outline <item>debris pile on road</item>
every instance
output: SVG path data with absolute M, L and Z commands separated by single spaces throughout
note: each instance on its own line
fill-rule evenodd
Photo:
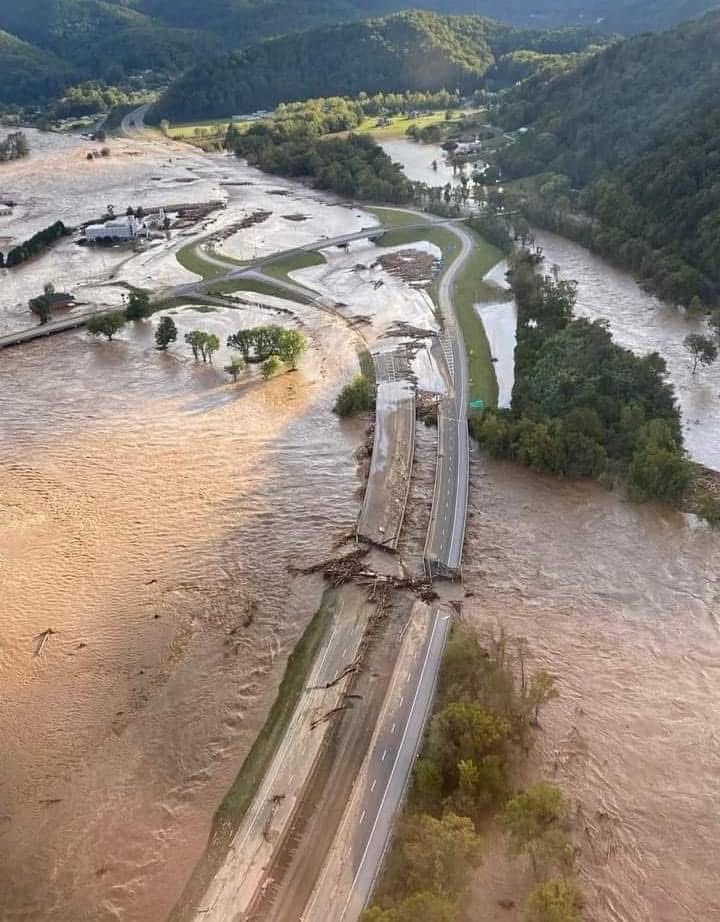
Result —
M 289 567 L 290 574 L 299 575 L 322 573 L 334 589 L 351 581 L 370 587 L 369 601 L 377 601 L 379 608 L 385 609 L 388 589 L 408 590 L 416 594 L 422 601 L 431 602 L 439 598 L 433 587 L 431 578 L 425 576 L 419 577 L 400 577 L 376 572 L 364 563 L 371 550 L 371 545 L 361 545 L 346 553 L 303 568 Z

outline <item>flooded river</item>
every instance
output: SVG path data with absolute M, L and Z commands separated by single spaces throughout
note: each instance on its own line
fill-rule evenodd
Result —
M 720 362 L 708 369 L 701 369 L 693 377 L 691 360 L 682 343 L 689 332 L 704 332 L 706 323 L 700 318 L 688 318 L 683 313 L 645 293 L 630 275 L 612 267 L 586 249 L 554 234 L 540 231 L 536 233 L 538 245 L 542 246 L 548 272 L 553 265 L 558 265 L 562 277 L 574 279 L 578 282 L 577 313 L 582 316 L 608 319 L 613 335 L 618 343 L 640 354 L 657 351 L 666 359 L 670 381 L 674 384 L 683 415 L 686 446 L 694 459 L 716 469 L 720 469 Z
M 315 577 L 290 577 L 287 567 L 328 555 L 338 539 L 353 529 L 359 507 L 356 450 L 364 434 L 356 424 L 341 424 L 330 411 L 337 391 L 356 369 L 356 342 L 342 321 L 305 307 L 292 322 L 271 298 L 267 304 L 201 313 L 191 307 L 176 311 L 179 340 L 165 355 L 154 350 L 154 320 L 128 327 L 112 345 L 75 332 L 0 353 L 0 572 L 3 626 L 0 651 L 0 917 L 5 922 L 56 920 L 152 922 L 166 918 L 206 843 L 211 818 L 266 717 L 288 655 L 319 602 L 323 584 Z M 235 388 L 220 369 L 227 356 L 219 354 L 215 369 L 193 363 L 182 332 L 195 326 L 218 332 L 222 341 L 233 328 L 259 322 L 299 323 L 312 344 L 297 373 Z M 205 195 L 235 163 L 190 152 L 188 158 Z M 58 185 L 58 197 L 78 198 L 73 217 L 93 204 L 82 192 L 86 167 L 79 160 Z M 298 189 L 298 202 L 279 200 L 296 212 L 322 207 L 307 190 Z M 167 155 L 151 147 L 144 155 L 144 176 L 159 170 Z M 56 265 L 54 255 L 33 265 L 36 282 Z M 5 288 L 1 313 L 12 323 L 14 305 Z M 248 193 L 238 204 L 236 220 L 254 207 Z M 145 255 L 128 277 L 149 271 Z M 65 138 L 47 156 L 66 156 Z M 42 631 L 53 630 L 41 650 Z
M 465 612 L 485 629 L 503 625 L 510 635 L 527 637 L 535 668 L 546 668 L 556 676 L 561 698 L 546 708 L 538 741 L 539 773 L 562 786 L 577 808 L 576 834 L 581 881 L 588 900 L 586 922 L 708 922 L 720 918 L 718 781 L 720 765 L 720 534 L 673 510 L 632 505 L 592 484 L 564 484 L 509 464 L 475 459 L 471 468 L 472 498 L 465 557 L 465 587 L 475 595 L 465 602 Z M 501 911 L 497 919 L 520 919 Z M 521 903 L 522 893 L 510 892 Z
M 322 587 L 315 577 L 290 577 L 287 565 L 319 559 L 354 526 L 359 506 L 355 450 L 364 436 L 358 424 L 340 424 L 329 407 L 356 366 L 356 343 L 343 320 L 305 308 L 292 320 L 268 303 L 204 314 L 192 306 L 174 315 L 181 333 L 195 325 L 219 332 L 260 321 L 300 324 L 313 344 L 296 374 L 233 388 L 220 368 L 195 365 L 181 342 L 162 355 L 153 349 L 154 320 L 129 327 L 110 345 L 75 332 L 0 354 L 0 569 L 3 628 L 0 643 L 0 916 L 3 922 L 163 922 L 204 846 L 211 819 L 267 713 L 289 653 L 317 605 Z M 678 513 L 630 505 L 592 485 L 568 485 L 533 476 L 523 469 L 475 460 L 466 563 L 469 616 L 527 636 L 536 661 L 555 672 L 563 697 L 547 710 L 539 751 L 543 773 L 556 778 L 580 805 L 581 868 L 592 922 L 706 922 L 720 914 L 716 881 L 719 667 L 718 536 Z M 161 200 L 220 195 L 229 199 L 225 225 L 274 200 L 278 214 L 223 245 L 237 255 L 269 245 L 275 233 L 305 239 L 321 225 L 353 228 L 369 218 L 290 183 L 268 179 L 231 161 L 168 145 L 127 141 L 140 155 L 86 166 L 120 171 L 111 195 L 116 205 L 154 194 L 156 175 L 192 179 L 156 193 Z M 610 317 L 619 338 L 649 336 L 647 349 L 676 341 L 672 317 L 666 333 L 635 284 L 564 241 L 546 239 L 547 260 L 580 281 L 579 310 Z M 52 181 L 42 171 L 75 158 L 58 189 L 77 220 L 108 204 L 104 185 L 88 193 L 83 141 L 41 139 L 36 145 L 37 208 L 32 210 L 33 171 L 8 173 L 27 200 L 12 235 L 47 224 Z M 27 293 L 70 262 L 58 285 L 100 283 L 123 256 L 89 253 L 63 244 L 52 255 L 3 281 L 2 323 L 17 326 Z M 185 281 L 171 254 L 157 251 L 122 266 L 126 280 Z M 705 420 L 687 431 L 693 453 L 711 458 L 718 444 Z M 413 490 L 430 498 L 433 466 L 429 462 Z M 340 256 L 316 272 L 344 278 Z M 693 388 L 713 381 L 706 371 Z M 42 632 L 53 630 L 40 653 Z

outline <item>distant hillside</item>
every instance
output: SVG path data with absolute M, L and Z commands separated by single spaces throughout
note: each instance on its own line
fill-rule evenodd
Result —
M 201 3 L 191 0 L 135 0 L 135 7 L 170 24 L 198 29 L 209 29 L 235 45 L 256 41 L 264 38 L 339 22 L 388 14 L 413 7 L 449 14 L 472 14 L 498 19 L 512 24 L 545 27 L 585 25 L 600 25 L 609 31 L 627 33 L 645 30 L 660 30 L 718 7 L 718 0 L 416 0 L 410 3 L 399 0 L 205 0 Z
M 616 258 L 644 278 L 664 297 L 687 304 L 694 294 L 711 303 L 720 297 L 720 92 L 720 12 L 660 34 L 643 35 L 612 46 L 592 58 L 573 73 L 547 80 L 536 76 L 512 91 L 499 116 L 507 127 L 529 126 L 531 131 L 502 155 L 502 164 L 509 178 L 548 172 L 559 174 L 553 181 L 556 189 L 582 188 L 582 205 L 600 220 L 585 231 L 596 248 Z
M 128 76 L 150 70 L 160 80 L 173 76 L 219 52 L 248 48 L 261 40 L 397 12 L 411 6 L 447 13 L 473 13 L 520 26 L 537 28 L 592 27 L 611 33 L 663 28 L 720 5 L 720 0 L 413 0 L 255 0 L 0 0 L 0 29 L 25 43 L 24 50 L 0 47 L 0 74 L 10 78 L 7 84 L 0 80 L 0 104 L 38 104 L 55 95 L 67 81 L 98 80 L 116 84 Z M 33 54 L 33 73 L 20 80 L 21 60 Z M 477 62 L 469 61 L 460 74 L 474 71 Z M 463 45 L 461 37 L 453 37 L 454 44 Z M 273 98 L 259 85 L 265 96 Z M 39 52 L 52 53 L 44 58 Z
M 6 32 L 0 30 L 0 103 L 19 105 L 41 102 L 54 98 L 61 94 L 72 78 L 71 70 L 56 56 L 43 52 L 29 44 Z
M 204 60 L 173 84 L 154 109 L 154 117 L 178 120 L 241 113 L 310 97 L 408 90 L 458 89 L 465 94 L 476 90 L 501 56 L 522 48 L 545 52 L 566 52 L 583 49 L 596 34 L 586 31 L 563 30 L 546 33 L 521 30 L 478 17 L 445 17 L 427 12 L 414 11 L 388 17 L 320 29 L 262 42 L 243 50 Z
M 0 27 L 27 43 L 64 61 L 67 68 L 87 79 L 109 77 L 119 79 L 125 74 L 149 69 L 160 73 L 175 74 L 192 63 L 198 56 L 218 48 L 218 40 L 205 34 L 171 27 L 111 0 L 3 0 L 0 4 Z M 9 96 L 0 81 L 0 103 Z M 0 67 L 4 76 L 4 52 L 0 48 Z M 44 72 L 45 66 L 38 56 L 38 70 Z

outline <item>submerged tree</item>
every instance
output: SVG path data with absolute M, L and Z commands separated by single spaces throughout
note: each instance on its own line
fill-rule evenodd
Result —
M 177 337 L 177 327 L 172 317 L 166 315 L 162 317 L 158 326 L 155 332 L 155 339 L 158 349 L 163 350 L 167 349 L 168 345 L 172 342 L 176 341 Z
M 101 314 L 93 316 L 88 320 L 86 328 L 90 335 L 97 336 L 105 336 L 110 343 L 114 336 L 126 325 L 126 318 L 124 312 L 116 312 L 108 314 Z
M 532 892 L 526 904 L 524 916 L 525 922 L 581 922 L 582 917 L 583 899 L 576 883 L 571 879 L 561 878 L 549 880 L 537 886 Z
M 713 364 L 718 356 L 718 347 L 713 338 L 697 333 L 692 333 L 685 337 L 684 344 L 685 348 L 689 352 L 693 362 L 692 370 L 692 374 L 695 375 L 698 365 L 709 366 Z
M 126 317 L 128 321 L 135 321 L 145 319 L 152 313 L 149 293 L 140 289 L 133 289 L 130 293 L 128 300 L 126 311 Z
M 244 361 L 238 357 L 233 357 L 229 364 L 224 367 L 225 372 L 232 376 L 234 383 L 237 383 L 240 372 L 246 367 Z
M 45 283 L 43 295 L 33 299 L 32 305 L 39 318 L 40 325 L 46 325 L 52 316 L 53 301 L 53 297 L 55 293 L 55 289 L 52 283 Z

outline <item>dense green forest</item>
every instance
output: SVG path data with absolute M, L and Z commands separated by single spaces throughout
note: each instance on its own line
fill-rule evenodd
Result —
M 410 201 L 413 195 L 413 185 L 405 176 L 401 168 L 368 136 L 351 134 L 345 138 L 323 138 L 327 131 L 336 129 L 340 123 L 335 115 L 324 117 L 317 111 L 317 117 L 304 117 L 304 112 L 295 110 L 292 117 L 282 117 L 254 123 L 246 133 L 229 129 L 226 147 L 266 172 L 287 176 L 312 179 L 317 188 L 328 189 L 346 197 L 372 201 L 402 203 Z
M 62 95 L 66 87 L 88 80 L 102 80 L 117 86 L 132 75 L 150 77 L 156 84 L 219 52 L 245 48 L 264 39 L 400 11 L 411 5 L 443 13 L 471 13 L 492 17 L 517 25 L 547 28 L 591 26 L 606 32 L 627 32 L 642 28 L 659 29 L 700 13 L 717 4 L 712 0 L 508 0 L 420 0 L 412 4 L 399 0 L 206 0 L 202 4 L 192 0 L 1 0 L 0 15 L 0 47 L 0 106 L 39 106 Z M 334 86 L 307 88 L 306 96 L 338 92 Z M 471 57 L 466 63 L 472 73 L 477 63 Z M 526 48 L 515 43 L 514 50 Z
M 53 54 L 44 52 L 6 32 L 0 30 L 0 71 L 2 78 L 0 85 L 0 104 L 41 104 L 62 94 L 65 88 L 72 79 L 72 70 Z
M 701 20 L 684 24 L 666 33 L 642 36 L 613 45 L 585 62 L 574 72 L 559 76 L 536 75 L 508 93 L 498 117 L 507 128 L 530 127 L 530 131 L 498 156 L 507 179 L 547 173 L 537 186 L 540 194 L 530 205 L 532 217 L 576 237 L 636 272 L 659 296 L 687 305 L 696 296 L 706 303 L 716 303 L 720 292 L 720 121 L 717 105 L 720 92 L 720 14 L 711 14 Z M 574 205 L 591 216 L 591 221 L 576 221 L 570 215 Z
M 518 309 L 515 383 L 510 411 L 488 411 L 470 422 L 473 433 L 484 447 L 497 456 L 515 458 L 536 470 L 564 477 L 588 477 L 624 480 L 633 499 L 659 498 L 677 503 L 687 494 L 693 474 L 683 450 L 680 417 L 672 386 L 667 382 L 665 361 L 656 353 L 640 357 L 614 343 L 605 322 L 574 318 L 575 285 L 538 272 L 541 257 L 524 250 L 511 258 L 510 278 Z
M 472 93 L 492 71 L 499 59 L 521 49 L 543 53 L 566 53 L 580 51 L 599 36 L 590 30 L 553 30 L 546 32 L 520 30 L 478 17 L 444 17 L 425 12 L 412 11 L 393 16 L 309 31 L 301 34 L 265 41 L 240 51 L 203 60 L 169 88 L 155 109 L 155 117 L 178 120 L 238 114 L 310 97 L 392 91 L 456 89 L 463 93 Z
M 0 48 L 0 71 L 3 77 L 0 87 L 0 105 L 33 106 L 61 96 L 67 87 L 84 79 L 103 79 L 111 83 L 120 83 L 130 74 L 152 71 L 160 76 L 172 76 L 197 59 L 198 55 L 208 54 L 219 47 L 219 41 L 206 33 L 174 28 L 147 17 L 124 5 L 102 0 L 4 0 L 0 6 Z
M 193 0 L 134 0 L 135 8 L 176 26 L 210 30 L 236 44 L 285 33 L 290 29 L 297 31 L 343 21 L 387 14 L 409 8 L 421 8 L 443 13 L 471 13 L 521 25 L 556 26 L 599 23 L 610 31 L 628 32 L 665 28 L 702 13 L 718 5 L 711 0 L 416 0 L 410 3 L 399 0 L 261 0 L 206 0 L 201 4 Z

